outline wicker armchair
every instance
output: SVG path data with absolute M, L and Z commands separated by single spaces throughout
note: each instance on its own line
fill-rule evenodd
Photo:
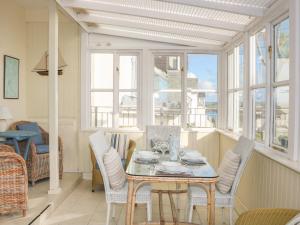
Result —
M 39 179 L 49 178 L 49 153 L 38 154 L 37 151 L 35 143 L 31 143 L 27 161 L 26 162 L 27 167 L 28 171 L 28 178 L 30 182 L 34 185 L 36 181 L 41 180 Z M 59 173 L 60 179 L 62 178 L 63 168 L 63 146 L 61 138 L 59 136 Z M 39 126 L 44 144 L 47 145 L 49 144 L 49 135 L 43 128 Z M 12 124 L 9 129 L 13 130 L 17 130 L 17 125 L 25 124 L 28 123 L 32 123 L 28 121 L 19 121 Z M 23 147 L 22 146 L 21 151 L 25 148 Z M 21 145 L 23 144 L 22 142 Z
M 97 185 L 99 185 L 101 190 L 104 190 L 104 185 L 102 176 L 98 165 L 93 151 L 92 150 L 90 145 L 90 150 L 92 165 L 92 191 L 93 193 Z M 136 148 L 136 144 L 135 141 L 131 140 L 129 140 L 129 144 L 127 152 L 127 156 L 126 161 L 125 168 L 127 168 L 133 153 Z
M 293 225 L 300 224 L 300 215 L 299 217 L 300 210 L 288 209 L 280 209 L 276 208 L 278 209 L 256 209 L 248 211 L 240 215 L 235 224 L 236 225 Z
M 26 165 L 24 159 L 20 155 L 16 154 L 13 148 L 9 146 L 5 145 L 0 145 L 0 214 L 15 212 L 21 210 L 24 216 L 26 216 L 27 205 L 28 199 L 28 181 Z

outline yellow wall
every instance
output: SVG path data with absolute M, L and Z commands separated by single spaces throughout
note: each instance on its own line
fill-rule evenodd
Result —
M 293 208 L 300 209 L 300 174 L 259 153 L 255 150 L 246 168 L 237 191 L 236 207 L 238 214 L 248 209 L 263 207 L 273 207 Z M 229 137 L 223 134 L 220 134 L 220 154 L 222 157 L 228 149 L 232 149 L 235 145 L 236 141 Z
M 6 105 L 10 110 L 13 116 L 13 120 L 18 120 L 26 117 L 26 51 L 26 33 L 25 12 L 23 8 L 18 5 L 13 1 L 1 1 L 0 14 L 0 96 L 0 105 Z M 8 55 L 20 59 L 19 84 L 19 100 L 11 99 L 3 99 L 3 55 Z

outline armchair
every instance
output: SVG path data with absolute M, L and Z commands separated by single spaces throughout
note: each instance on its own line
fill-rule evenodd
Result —
M 49 135 L 42 127 L 38 126 L 38 131 L 40 132 L 42 145 L 38 145 L 33 142 L 31 144 L 28 156 L 28 158 L 26 161 L 27 168 L 28 172 L 28 180 L 34 185 L 36 181 L 49 177 L 49 152 L 48 148 L 49 142 Z M 62 140 L 59 136 L 59 173 L 60 179 L 62 178 L 63 168 L 63 147 Z M 19 130 L 19 127 L 25 125 L 32 124 L 32 122 L 26 121 L 20 121 L 13 123 L 10 127 L 11 130 Z M 22 142 L 21 145 L 22 147 Z M 22 151 L 23 147 L 21 150 Z
M 12 147 L 5 145 L 0 145 L 0 213 L 9 213 L 21 210 L 24 217 L 26 214 L 28 198 L 28 181 L 26 165 L 24 160 L 21 156 L 16 153 Z

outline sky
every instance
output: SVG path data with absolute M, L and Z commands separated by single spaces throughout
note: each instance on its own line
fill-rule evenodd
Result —
M 197 77 L 198 79 L 198 85 L 199 89 L 202 89 L 217 90 L 217 83 L 218 75 L 217 77 L 218 69 L 218 57 L 217 55 L 205 54 L 188 54 L 188 77 Z M 217 100 L 217 95 L 215 94 L 209 94 L 206 98 L 207 103 L 208 102 L 216 102 Z

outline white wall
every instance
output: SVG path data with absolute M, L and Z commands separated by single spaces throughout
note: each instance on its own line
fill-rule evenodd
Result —
M 78 171 L 78 147 L 77 143 L 78 135 L 79 113 L 80 97 L 80 57 L 80 29 L 77 24 L 59 12 L 59 49 L 67 65 L 59 79 L 59 135 L 62 137 L 64 146 L 64 171 Z M 27 104 L 27 110 L 28 120 L 37 122 L 47 129 L 48 125 L 48 76 L 41 76 L 31 71 L 41 58 L 44 52 L 48 50 L 48 13 L 46 9 L 44 10 L 26 10 L 27 58 L 28 58 L 26 69 L 27 91 L 26 90 Z
M 0 105 L 6 105 L 10 110 L 13 116 L 13 120 L 17 120 L 21 119 L 26 118 L 26 62 L 27 58 L 26 55 L 26 32 L 25 13 L 24 9 L 13 1 L 1 1 L 0 14 L 0 96 Z M 20 59 L 19 82 L 19 99 L 4 99 L 3 92 L 3 59 L 4 55 L 8 55 Z

